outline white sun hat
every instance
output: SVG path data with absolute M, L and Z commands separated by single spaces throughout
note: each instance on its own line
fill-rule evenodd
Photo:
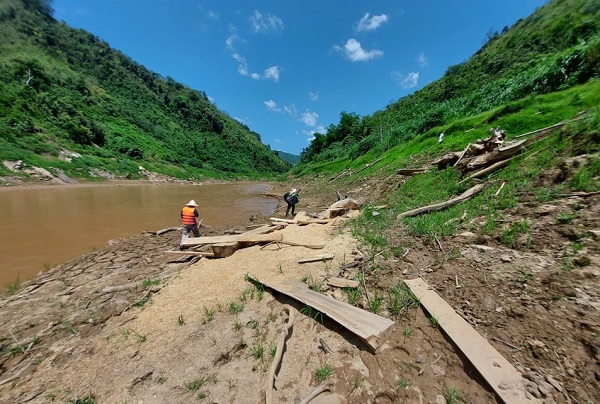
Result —
M 185 205 L 188 206 L 192 206 L 196 207 L 199 205 L 194 201 L 196 200 L 191 199 L 193 200 L 191 200 Z
M 291 193 L 296 193 L 297 191 L 297 189 L 293 188 L 291 191 Z

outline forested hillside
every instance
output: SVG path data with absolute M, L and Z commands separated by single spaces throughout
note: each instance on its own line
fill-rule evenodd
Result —
M 600 2 L 596 0 L 552 0 L 529 17 L 503 29 L 501 33 L 490 34 L 487 43 L 467 61 L 449 68 L 441 79 L 369 116 L 361 117 L 351 112 L 342 112 L 339 123 L 328 127 L 325 134 L 316 134 L 310 146 L 302 152 L 301 163 L 327 162 L 336 159 L 354 159 L 371 151 L 381 153 L 418 135 L 437 137 L 442 126 L 457 122 L 446 134 L 463 130 L 459 120 L 502 106 L 494 118 L 526 107 L 526 102 L 517 102 L 524 98 L 566 89 L 598 78 L 600 74 Z M 538 126 L 545 124 L 542 116 Z M 510 130 L 522 129 L 516 126 Z
M 0 0 L 0 151 L 0 160 L 20 161 L 49 169 L 57 168 L 73 176 L 87 178 L 92 167 L 120 175 L 137 175 L 139 164 L 150 170 L 182 178 L 206 176 L 256 176 L 285 172 L 291 166 L 262 142 L 259 135 L 218 109 L 204 94 L 147 69 L 86 31 L 73 29 L 53 19 L 50 0 Z M 70 162 L 58 157 L 66 154 L 72 157 Z M 7 169 L 0 165 L 0 174 Z

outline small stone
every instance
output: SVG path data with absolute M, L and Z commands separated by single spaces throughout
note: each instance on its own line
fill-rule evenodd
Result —
M 442 367 L 435 364 L 431 365 L 431 367 L 432 371 L 434 375 L 434 376 L 438 377 L 445 376 L 445 371 Z
M 493 251 L 494 249 L 495 248 L 484 245 L 474 245 L 475 248 L 482 251 Z
M 542 395 L 543 397 L 547 397 L 551 395 L 551 390 L 552 386 L 549 384 L 543 381 L 542 381 L 537 384 L 538 389 Z
M 505 254 L 501 256 L 500 259 L 503 262 L 509 263 L 512 262 L 512 257 L 508 255 Z
M 561 383 L 556 380 L 551 376 L 550 375 L 546 375 L 546 381 L 552 385 L 557 391 L 562 392 L 563 390 Z
M 425 363 L 426 360 L 426 356 L 422 355 L 418 356 L 415 360 L 416 363 Z
M 528 342 L 531 347 L 541 348 L 545 347 L 545 345 L 542 341 L 536 340 L 529 340 Z

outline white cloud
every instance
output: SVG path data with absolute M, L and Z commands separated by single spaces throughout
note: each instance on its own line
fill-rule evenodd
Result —
M 417 61 L 421 67 L 427 67 L 429 66 L 428 61 L 424 53 L 425 52 L 420 52 L 417 56 Z
M 363 49 L 361 43 L 353 38 L 349 38 L 343 48 L 339 46 L 334 46 L 334 49 L 341 52 L 345 54 L 346 58 L 353 62 L 362 61 L 368 61 L 375 58 L 382 57 L 384 53 L 379 50 L 375 50 L 367 51 Z
M 295 117 L 297 116 L 297 110 L 294 104 L 292 104 L 288 106 L 284 106 L 284 111 L 290 115 L 290 116 Z
M 309 92 L 309 96 L 310 100 L 315 101 L 317 101 L 319 98 L 319 94 L 311 92 Z
M 309 111 L 307 110 L 306 112 L 302 113 L 301 117 L 301 121 L 306 125 L 310 127 L 314 127 L 317 123 L 317 122 L 319 115 L 315 112 Z
M 365 13 L 365 15 L 361 18 L 357 24 L 357 29 L 356 27 L 357 32 L 365 32 L 372 31 L 377 29 L 384 23 L 388 21 L 388 16 L 384 14 L 371 16 L 369 13 Z
M 265 101 L 264 103 L 269 110 L 277 112 L 280 112 L 281 110 L 277 105 L 277 103 L 273 100 L 267 100 L 269 101 Z
M 406 75 L 399 72 L 392 72 L 392 76 L 397 83 L 404 89 L 408 89 L 418 86 L 419 72 L 412 72 Z
M 238 73 L 242 75 L 243 76 L 249 76 L 248 70 L 247 68 L 247 64 L 244 58 L 235 52 L 232 56 L 238 63 L 238 70 L 237 68 Z
M 266 32 L 271 30 L 276 31 L 284 28 L 283 21 L 279 17 L 269 14 L 265 16 L 260 13 L 259 11 L 255 10 L 249 20 L 253 28 L 254 32 Z
M 315 139 L 315 133 L 324 134 L 326 133 L 326 128 L 321 125 L 317 125 L 314 129 L 307 130 L 303 130 L 303 132 L 307 137 L 307 142 L 309 143 L 313 140 Z
M 280 81 L 279 80 L 279 74 L 280 76 L 279 67 L 277 66 L 272 66 L 266 69 L 265 68 L 264 77 L 267 79 L 272 79 L 276 82 Z

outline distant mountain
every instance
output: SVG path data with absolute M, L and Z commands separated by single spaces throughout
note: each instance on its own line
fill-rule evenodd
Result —
M 261 141 L 260 135 L 218 109 L 202 91 L 195 90 L 145 68 L 97 37 L 83 30 L 77 30 L 53 19 L 50 0 L 0 0 L 0 149 L 0 160 L 19 160 L 51 170 L 59 169 L 72 176 L 85 177 L 97 169 L 123 175 L 137 175 L 139 165 L 149 170 L 184 178 L 192 176 L 225 177 L 270 175 L 287 171 L 292 166 Z M 0 164 L 0 176 L 7 169 Z M 60 158 L 66 154 L 78 157 Z
M 280 151 L 276 151 L 277 154 L 284 160 L 288 162 L 293 165 L 297 164 L 300 160 L 300 156 Z

